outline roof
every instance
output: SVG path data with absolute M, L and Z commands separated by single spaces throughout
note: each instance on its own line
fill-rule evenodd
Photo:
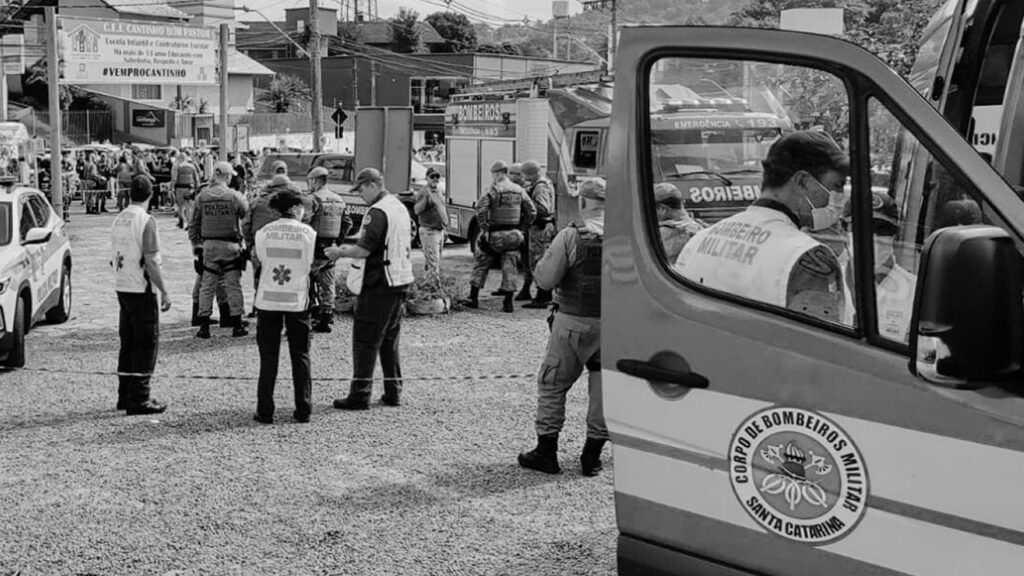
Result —
M 390 23 L 386 21 L 374 21 L 361 23 L 339 22 L 339 29 L 345 27 L 355 35 L 356 41 L 366 44 L 386 45 L 392 43 Z M 437 44 L 447 42 L 428 22 L 417 22 L 416 27 L 424 44 Z
M 257 76 L 260 75 L 273 75 L 276 73 L 263 65 L 240 52 L 235 48 L 231 48 L 228 55 L 228 74 L 249 75 Z
M 103 0 L 106 4 L 119 13 L 128 14 L 132 14 L 181 19 L 189 19 L 190 15 L 168 5 L 168 0 Z

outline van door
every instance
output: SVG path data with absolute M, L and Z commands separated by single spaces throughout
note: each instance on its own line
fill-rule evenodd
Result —
M 830 37 L 767 30 L 659 27 L 622 30 L 610 138 L 609 177 L 602 295 L 604 408 L 613 443 L 620 574 L 955 575 L 974 573 L 1015 576 L 1024 564 L 1024 503 L 1018 488 L 1024 461 L 1024 380 L 1018 372 L 1001 383 L 960 383 L 956 389 L 931 383 L 912 371 L 913 315 L 920 255 L 929 234 L 947 226 L 982 223 L 1000 226 L 1024 247 L 1024 205 L 1000 177 L 915 90 L 870 53 Z M 651 147 L 649 91 L 655 72 L 658 84 L 682 85 L 708 77 L 736 95 L 764 89 L 776 95 L 797 127 L 819 126 L 851 154 L 849 207 L 844 222 L 790 236 L 813 256 L 790 260 L 770 239 L 780 225 L 757 227 L 729 218 L 697 234 L 683 251 L 718 263 L 705 278 L 689 276 L 686 257 L 668 258 L 663 240 L 683 215 L 653 195 L 656 150 Z M 928 154 L 927 181 L 918 185 L 900 177 L 899 143 L 909 141 Z M 788 280 L 797 269 L 837 279 L 827 288 L 831 301 L 803 298 Z M 791 176 L 782 167 L 765 176 L 764 196 L 773 197 Z M 871 165 L 886 165 L 895 172 L 888 185 L 871 189 Z M 807 207 L 787 208 L 803 226 L 811 221 Z M 838 192 L 843 184 L 824 172 L 813 175 Z
M 957 49 L 960 44 L 965 24 L 963 16 L 967 0 L 946 0 L 938 11 L 934 14 L 922 33 L 921 44 L 909 77 L 910 83 L 938 109 L 942 110 L 949 91 L 950 78 L 957 59 Z

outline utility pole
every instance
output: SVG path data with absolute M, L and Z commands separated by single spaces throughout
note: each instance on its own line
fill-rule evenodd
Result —
M 610 0 L 611 19 L 610 28 L 609 53 L 607 58 L 608 64 L 608 74 L 612 75 L 614 71 L 615 56 L 617 48 L 617 0 Z
M 51 190 L 51 203 L 55 210 L 61 210 L 64 219 L 68 220 L 68 214 L 64 207 L 62 191 L 62 165 L 61 142 L 62 138 L 60 102 L 58 39 L 58 28 L 55 7 L 45 7 L 45 18 L 48 30 L 47 49 L 47 71 L 49 106 L 49 117 L 51 128 L 50 150 Z
M 353 80 L 352 84 L 353 88 L 353 97 L 352 101 L 357 108 L 360 104 L 359 85 L 359 63 L 358 56 L 353 52 L 352 56 L 353 64 Z
M 313 152 L 322 152 L 323 126 L 322 118 L 323 112 L 323 93 L 321 69 L 321 45 L 318 16 L 318 0 L 310 0 L 309 7 L 310 52 L 312 91 Z
M 228 134 L 229 130 L 228 121 L 228 115 L 229 103 L 228 99 L 229 91 L 228 61 L 229 39 L 230 30 L 227 23 L 221 23 L 220 28 L 220 87 L 219 102 L 220 110 L 219 112 L 221 129 L 220 132 L 219 159 L 222 161 L 227 161 L 228 155 Z
M 377 75 L 376 62 L 371 60 L 371 106 L 377 106 L 377 98 L 376 83 Z

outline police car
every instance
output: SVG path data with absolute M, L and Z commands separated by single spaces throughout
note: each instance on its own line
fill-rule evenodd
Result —
M 24 338 L 32 326 L 44 319 L 53 323 L 64 323 L 69 317 L 72 301 L 70 244 L 64 223 L 39 190 L 5 182 L 0 188 L 0 365 L 11 367 L 22 367 L 25 361 Z

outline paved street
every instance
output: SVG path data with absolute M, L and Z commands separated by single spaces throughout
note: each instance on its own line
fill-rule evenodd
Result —
M 164 415 L 128 417 L 115 410 L 116 377 L 87 373 L 115 369 L 117 308 L 108 263 L 110 215 L 86 215 L 76 202 L 72 216 L 75 299 L 71 321 L 62 326 L 40 326 L 28 336 L 27 367 L 72 370 L 68 373 L 20 372 L 0 374 L 0 456 L 0 574 L 20 570 L 22 575 L 377 574 L 614 574 L 616 534 L 610 466 L 596 480 L 579 476 L 578 455 L 584 438 L 585 385 L 572 391 L 560 458 L 564 472 L 556 477 L 520 470 L 515 454 L 532 446 L 535 384 L 531 376 L 538 367 L 547 337 L 544 311 L 517 310 L 514 315 L 499 313 L 499 299 L 483 301 L 483 309 L 442 316 L 408 318 L 403 327 L 402 362 L 408 380 L 402 408 L 381 407 L 354 414 L 335 411 L 329 402 L 344 392 L 350 369 L 350 317 L 340 316 L 333 333 L 313 340 L 314 410 L 310 425 L 292 422 L 290 363 L 283 358 L 277 393 L 277 423 L 265 427 L 252 421 L 258 360 L 255 336 L 231 339 L 229 329 L 216 329 L 210 341 L 195 340 L 189 322 L 193 264 L 185 236 L 168 213 L 158 216 L 166 275 L 175 307 L 164 316 L 154 396 L 171 405 Z M 466 246 L 449 246 L 447 265 L 463 274 L 471 260 Z M 247 306 L 252 300 L 251 271 L 244 278 Z M 493 273 L 484 294 L 498 287 Z M 469 380 L 476 375 L 519 377 Z M 189 375 L 233 377 L 218 381 Z

